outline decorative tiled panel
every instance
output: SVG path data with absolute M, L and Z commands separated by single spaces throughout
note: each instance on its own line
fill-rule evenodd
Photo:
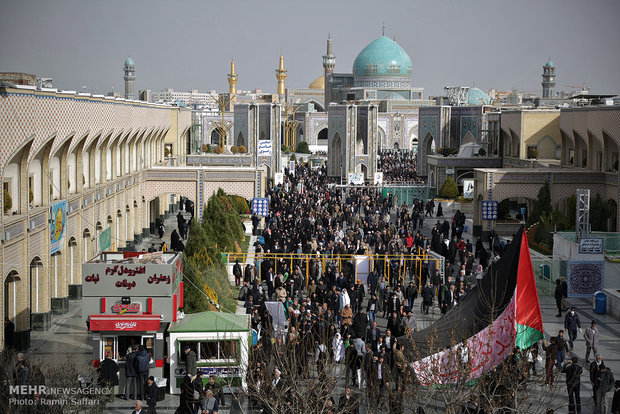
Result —
M 254 181 L 254 171 L 222 171 L 214 172 L 206 171 L 205 174 L 205 180 L 211 181 L 211 180 L 215 181 L 232 180 L 236 179 L 241 180 L 249 180 Z

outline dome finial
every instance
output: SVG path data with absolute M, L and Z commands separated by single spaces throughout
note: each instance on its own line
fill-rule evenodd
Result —
M 382 36 L 385 36 L 385 22 L 382 22 Z

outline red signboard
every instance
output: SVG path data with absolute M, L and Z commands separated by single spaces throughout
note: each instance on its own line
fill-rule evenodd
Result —
M 128 317 L 124 317 L 115 315 L 90 315 L 90 331 L 158 331 L 160 327 L 160 315 L 137 315 Z

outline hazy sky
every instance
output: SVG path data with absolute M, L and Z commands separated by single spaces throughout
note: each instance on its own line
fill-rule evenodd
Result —
M 557 67 L 557 90 L 569 88 L 562 85 L 588 85 L 594 93 L 620 92 L 620 0 L 399 0 L 328 0 L 249 1 L 175 0 L 164 1 L 104 0 L 2 0 L 0 9 L 3 15 L 0 31 L 0 71 L 20 71 L 53 78 L 55 88 L 79 90 L 84 85 L 96 93 L 123 90 L 122 65 L 128 54 L 136 61 L 136 90 L 149 89 L 156 91 L 169 87 L 184 91 L 192 88 L 226 90 L 230 59 L 234 56 L 239 79 L 238 89 L 260 88 L 271 93 L 276 89 L 275 71 L 281 48 L 284 53 L 288 87 L 305 87 L 322 73 L 322 56 L 325 52 L 327 34 L 331 33 L 337 58 L 335 71 L 350 73 L 354 59 L 361 49 L 380 35 L 383 20 L 386 26 L 386 35 L 395 39 L 411 57 L 413 64 L 413 85 L 426 88 L 426 96 L 441 94 L 445 85 L 470 86 L 540 92 L 542 66 L 550 56 Z

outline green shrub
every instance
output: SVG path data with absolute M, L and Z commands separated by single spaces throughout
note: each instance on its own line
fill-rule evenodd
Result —
M 238 149 L 238 147 L 233 145 L 232 147 L 231 145 L 230 151 L 231 149 L 231 153 L 236 154 L 239 152 Z
M 3 191 L 4 203 L 4 214 L 8 214 L 12 208 L 12 198 L 10 194 L 7 190 L 5 190 Z
M 308 143 L 304 141 L 300 141 L 297 146 L 296 152 L 298 153 L 309 154 L 312 152 L 309 149 Z
M 445 182 L 441 188 L 438 194 L 440 197 L 449 198 L 456 198 L 459 194 L 458 188 L 452 177 L 447 177 L 446 181 Z
M 244 154 L 247 153 L 247 150 L 245 146 L 242 145 L 238 147 L 238 151 L 240 154 Z
M 289 153 L 289 149 L 287 145 L 286 144 L 282 144 L 281 148 L 281 152 L 285 153 Z
M 505 199 L 498 203 L 498 209 L 497 213 L 498 215 L 498 219 L 503 220 L 508 219 L 509 217 L 509 199 Z
M 478 152 L 478 155 L 481 156 L 485 156 L 486 154 L 486 150 L 484 148 L 480 148 Z
M 211 145 L 205 144 L 203 147 L 203 151 L 206 153 L 213 153 L 213 149 L 212 149 Z
M 290 161 L 296 161 L 296 155 L 293 153 L 290 157 Z
M 217 154 L 222 154 L 224 151 L 222 147 L 221 146 L 217 146 L 216 148 L 215 146 L 214 152 Z

